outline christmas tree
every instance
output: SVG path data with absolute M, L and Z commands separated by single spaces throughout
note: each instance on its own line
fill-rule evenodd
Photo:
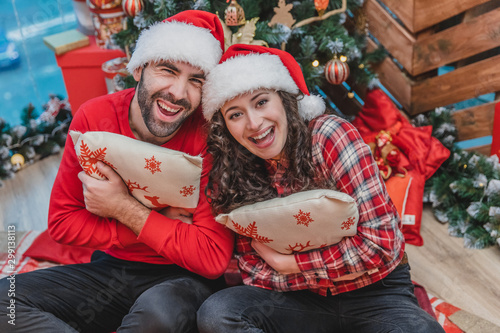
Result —
M 372 52 L 366 52 L 366 41 L 367 33 L 365 17 L 361 9 L 364 0 L 309 0 L 303 1 L 263 0 L 122 0 L 129 16 L 122 32 L 113 35 L 115 43 L 130 54 L 141 31 L 151 25 L 184 10 L 193 9 L 208 11 L 217 14 L 225 26 L 226 46 L 236 43 L 258 44 L 284 49 L 293 55 L 302 68 L 309 90 L 329 99 L 329 105 L 341 115 L 352 115 L 360 110 L 350 104 L 338 105 L 344 99 L 354 101 L 355 93 L 362 97 L 366 88 L 375 86 L 378 82 L 375 74 L 371 70 L 371 65 L 383 59 L 385 53 L 383 49 Z M 129 87 L 136 83 L 129 78 L 124 86 Z

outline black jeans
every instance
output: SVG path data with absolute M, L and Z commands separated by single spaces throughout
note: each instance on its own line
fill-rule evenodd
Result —
M 410 278 L 409 267 L 408 264 L 398 267 L 385 278 L 369 286 L 353 291 L 326 297 L 307 291 L 278 292 L 250 286 L 238 286 L 219 291 L 207 299 L 198 312 L 198 328 L 201 333 L 251 333 L 302 333 L 306 332 L 319 333 L 445 333 L 439 323 L 426 312 L 420 308 L 413 292 L 414 288 Z
M 176 265 L 158 265 L 117 259 L 97 250 L 92 257 L 91 263 L 55 267 L 17 275 L 14 280 L 6 278 L 0 280 L 0 332 L 113 332 L 196 332 L 196 312 L 201 304 L 216 288 L 216 281 L 207 280 Z M 8 295 L 13 284 L 15 288 L 15 296 Z M 12 323 L 12 312 L 15 316 L 15 327 Z M 14 298 L 14 311 L 11 305 Z

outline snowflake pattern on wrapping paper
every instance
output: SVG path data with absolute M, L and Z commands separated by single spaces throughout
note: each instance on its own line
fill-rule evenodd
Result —
M 303 211 L 299 209 L 299 211 L 297 215 L 293 215 L 297 221 L 298 226 L 299 225 L 301 224 L 306 226 L 307 227 L 308 227 L 310 223 L 314 221 L 311 217 L 311 213 L 309 212 L 303 212 Z
M 132 190 L 139 190 L 143 191 L 148 192 L 147 190 L 148 186 L 141 187 L 137 182 L 133 182 L 129 179 L 128 181 L 127 179 L 127 184 L 126 184 L 128 188 L 130 194 L 131 193 L 134 191 Z
M 247 236 L 252 238 L 263 243 L 269 243 L 273 241 L 273 240 L 267 237 L 259 235 L 257 229 L 256 222 L 251 223 L 245 228 L 233 221 L 231 221 L 234 227 L 236 232 L 244 236 Z
M 160 165 L 163 163 L 161 162 L 156 160 L 154 156 L 154 155 L 149 159 L 145 158 L 146 164 L 144 168 L 148 170 L 153 174 L 156 172 L 161 172 Z
M 341 229 L 344 230 L 348 230 L 353 226 L 355 222 L 353 221 L 355 220 L 354 217 L 349 217 L 346 221 L 342 222 L 342 225 Z
M 78 160 L 84 171 L 89 175 L 96 174 L 102 178 L 106 178 L 103 174 L 98 171 L 97 166 L 97 161 L 101 161 L 109 166 L 114 169 L 117 169 L 111 163 L 105 160 L 106 153 L 107 147 L 99 148 L 93 151 L 86 144 L 82 139 L 80 147 L 80 155 L 78 156 Z
M 189 186 L 185 186 L 180 190 L 180 194 L 185 197 L 190 196 L 194 194 L 194 189 L 195 191 L 196 187 L 192 185 Z
M 311 247 L 314 245 L 310 245 L 310 241 L 309 241 L 304 245 L 300 243 L 297 243 L 293 246 L 292 247 L 289 243 L 289 247 L 285 250 L 288 250 L 292 252 L 300 252 L 309 247 Z

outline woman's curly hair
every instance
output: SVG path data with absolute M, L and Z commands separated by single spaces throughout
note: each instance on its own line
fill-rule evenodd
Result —
M 216 112 L 208 126 L 208 152 L 213 156 L 213 166 L 210 174 L 207 195 L 212 204 L 212 209 L 215 214 L 227 213 L 241 206 L 277 197 L 277 193 L 272 184 L 272 180 L 266 168 L 265 160 L 253 154 L 235 140 L 227 128 L 221 112 Z M 288 130 L 287 138 L 284 148 L 284 155 L 289 163 L 282 182 L 295 191 L 317 188 L 315 181 L 315 167 L 312 160 L 311 134 L 306 122 L 299 116 L 297 100 L 303 95 L 289 93 L 281 91 L 277 91 L 282 101 L 286 113 Z

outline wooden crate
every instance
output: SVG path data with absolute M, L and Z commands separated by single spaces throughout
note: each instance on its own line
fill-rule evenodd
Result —
M 449 105 L 490 93 L 495 93 L 495 99 L 500 98 L 500 0 L 367 0 L 364 7 L 370 35 L 367 48 L 372 49 L 382 46 L 386 49 L 389 55 L 376 69 L 381 82 L 401 105 L 406 113 L 411 116 L 443 106 Z M 457 112 L 455 117 L 459 131 L 459 141 L 490 135 L 492 130 L 494 102 L 487 105 L 482 105 Z M 437 69 L 443 66 L 452 66 L 454 70 L 439 76 Z M 485 152 L 489 147 L 479 147 L 479 151 Z

